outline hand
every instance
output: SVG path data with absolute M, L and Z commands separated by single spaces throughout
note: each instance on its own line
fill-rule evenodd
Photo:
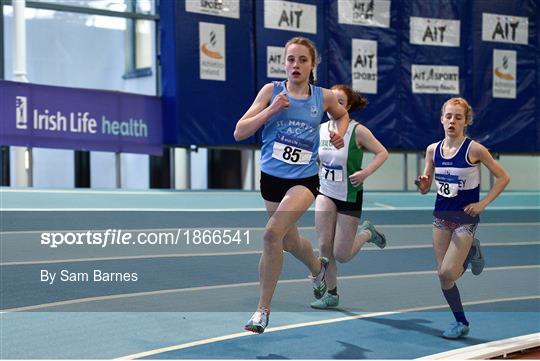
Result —
M 480 213 L 482 213 L 485 208 L 485 206 L 481 203 L 483 202 L 476 202 L 468 205 L 464 208 L 464 212 L 470 216 L 474 217 L 480 215 Z
M 344 145 L 344 141 L 342 137 L 337 133 L 333 131 L 330 131 L 330 142 L 338 149 L 342 148 Z
M 276 114 L 280 112 L 289 106 L 289 102 L 286 94 L 282 93 L 279 93 L 274 99 L 269 107 L 273 114 Z
M 357 187 L 361 185 L 368 176 L 365 171 L 366 170 L 361 170 L 359 171 L 358 171 L 349 176 L 349 179 L 351 183 L 354 187 Z
M 430 176 L 428 175 L 421 175 L 419 176 L 418 176 L 414 183 L 422 194 L 426 194 L 429 190 L 430 182 Z

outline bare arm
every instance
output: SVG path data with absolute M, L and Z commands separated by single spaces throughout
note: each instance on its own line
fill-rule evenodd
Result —
M 364 168 L 353 173 L 349 178 L 353 186 L 357 186 L 364 182 L 366 178 L 372 174 L 385 162 L 388 157 L 388 152 L 384 146 L 379 142 L 368 128 L 359 124 L 355 129 L 355 136 L 357 145 L 365 148 L 369 151 L 375 154 L 375 156 L 369 164 Z
M 427 194 L 431 187 L 433 179 L 434 170 L 435 170 L 433 161 L 433 157 L 436 146 L 436 142 L 427 147 L 426 151 L 425 162 L 425 166 L 423 174 L 419 176 L 415 182 L 417 186 L 419 191 L 423 194 Z
M 493 186 L 484 198 L 478 202 L 467 205 L 464 209 L 466 213 L 472 216 L 475 216 L 479 214 L 503 191 L 510 181 L 510 177 L 504 168 L 495 160 L 484 146 L 476 142 L 472 142 L 469 154 L 470 161 L 474 163 L 480 162 L 486 166 L 490 172 L 494 175 L 495 179 Z
M 327 89 L 323 89 L 324 107 L 324 111 L 328 112 L 336 122 L 337 127 L 336 132 L 331 132 L 330 137 L 332 144 L 338 149 L 344 146 L 343 136 L 347 130 L 349 122 L 349 117 L 348 113 L 345 108 L 340 105 L 334 93 Z
M 237 123 L 234 133 L 234 137 L 236 141 L 241 141 L 251 136 L 269 119 L 274 115 L 280 112 L 284 108 L 288 106 L 288 101 L 285 95 L 281 94 L 275 97 L 273 102 L 269 106 L 274 86 L 270 83 L 262 87 L 253 103 L 247 111 Z

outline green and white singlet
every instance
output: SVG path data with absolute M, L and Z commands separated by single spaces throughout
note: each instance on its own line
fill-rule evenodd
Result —
M 343 138 L 344 138 L 345 146 L 337 150 L 330 141 L 330 136 L 329 127 L 333 126 L 333 120 L 321 125 L 320 130 L 319 158 L 320 162 L 319 179 L 320 177 L 320 193 L 335 199 L 347 202 L 356 202 L 357 198 L 357 193 L 363 189 L 363 185 L 354 188 L 348 177 L 355 172 L 361 169 L 363 154 L 363 148 L 357 146 L 355 132 L 356 127 L 360 124 L 352 119 L 349 123 L 348 128 Z

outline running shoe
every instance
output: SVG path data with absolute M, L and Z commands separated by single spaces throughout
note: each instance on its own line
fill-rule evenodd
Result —
M 326 292 L 322 298 L 311 303 L 310 305 L 312 308 L 319 309 L 325 309 L 337 307 L 339 303 L 339 295 L 333 295 L 327 292 Z
M 471 252 L 474 246 L 475 252 L 470 259 L 471 268 L 471 272 L 475 275 L 479 275 L 483 270 L 485 265 L 485 260 L 482 253 L 480 246 L 480 241 L 476 238 L 474 238 L 473 243 L 471 247 Z
M 269 321 L 269 311 L 258 309 L 252 316 L 248 322 L 244 327 L 245 330 L 248 331 L 259 334 L 262 334 L 267 326 Z
M 321 299 L 325 293 L 327 289 L 325 278 L 326 271 L 328 266 L 328 259 L 325 257 L 319 257 L 321 264 L 321 269 L 319 273 L 316 277 L 309 275 L 309 277 L 312 281 L 313 285 L 313 289 L 314 295 L 316 299 Z
M 364 221 L 361 227 L 361 230 L 369 230 L 371 233 L 371 238 L 367 242 L 372 243 L 382 249 L 385 248 L 386 244 L 386 238 L 384 234 L 376 229 L 370 221 L 366 220 L 367 221 Z
M 447 339 L 457 339 L 467 335 L 469 331 L 469 327 L 466 325 L 460 322 L 455 322 L 450 325 L 450 328 L 443 333 L 443 337 Z

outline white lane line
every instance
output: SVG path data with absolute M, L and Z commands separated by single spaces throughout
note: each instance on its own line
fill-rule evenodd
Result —
M 207 253 L 167 254 L 146 255 L 128 256 L 95 257 L 91 258 L 77 258 L 69 259 L 47 260 L 24 261 L 6 262 L 0 263 L 0 266 L 11 266 L 26 265 L 45 264 L 68 263 L 72 263 L 94 261 L 128 260 L 162 258 L 192 257 L 217 256 L 231 256 L 244 255 L 261 254 L 263 251 L 242 251 L 238 252 Z
M 125 260 L 171 258 L 186 257 L 204 257 L 227 256 L 263 254 L 261 250 L 254 250 L 252 251 L 222 252 L 194 253 L 177 253 L 136 255 L 130 256 L 115 256 L 103 257 L 81 258 L 62 259 L 40 260 L 19 261 L 5 262 L 0 262 L 0 266 L 13 266 L 26 265 L 47 264 L 70 263 L 97 261 Z M 512 242 L 490 243 L 482 243 L 482 247 L 524 246 L 525 245 L 540 245 L 540 241 L 531 241 L 529 242 Z M 386 247 L 387 250 L 395 250 L 418 249 L 432 248 L 432 244 L 424 245 L 416 245 L 393 246 Z M 363 249 L 363 251 L 379 251 L 379 248 L 373 246 L 368 248 Z M 314 252 L 318 252 L 320 250 L 315 247 Z
M 439 309 L 448 307 L 448 304 L 441 305 L 427 306 L 381 312 L 354 315 L 342 317 L 302 323 L 286 325 L 277 327 L 271 327 L 265 330 L 265 333 L 275 332 L 280 331 L 306 327 L 316 326 L 347 321 L 368 318 L 394 315 L 402 313 L 424 311 Z M 117 360 L 132 360 L 167 352 L 179 350 L 237 338 L 251 336 L 255 336 L 255 334 L 250 332 L 243 332 L 205 339 L 151 350 L 124 356 L 117 358 Z M 484 304 L 527 300 L 540 299 L 539 295 L 530 296 L 503 298 L 498 298 L 478 301 L 466 302 L 463 303 L 464 306 Z
M 373 202 L 373 205 L 386 209 L 391 209 L 393 210 L 400 209 L 393 206 L 378 202 Z
M 101 207 L 91 208 L 58 207 L 54 208 L 23 208 L 13 207 L 11 208 L 2 208 L 2 212 L 104 212 L 108 211 L 115 212 L 119 211 L 128 212 L 234 212 L 243 212 L 266 211 L 265 207 L 251 208 L 166 208 L 138 208 L 130 207 L 118 208 L 114 207 L 110 208 L 105 208 Z M 383 208 L 377 207 L 363 207 L 363 211 L 417 211 L 432 210 L 434 206 L 430 205 L 430 206 Z M 540 206 L 493 206 L 489 208 L 490 211 L 499 210 L 540 210 Z M 314 205 L 308 209 L 311 211 L 315 210 Z
M 59 207 L 55 208 L 2 208 L 2 212 L 108 212 L 106 211 L 115 212 L 119 211 L 126 212 L 230 212 L 234 211 L 241 212 L 247 212 L 262 211 L 266 212 L 266 209 L 262 207 L 254 208 L 164 208 L 166 207 L 158 208 L 137 208 L 133 207 L 119 208 L 115 207 L 105 208 L 88 208 Z
M 74 230 L 68 229 L 70 230 L 40 230 L 18 231 L 0 231 L 0 236 L 7 235 L 40 234 L 46 232 L 53 233 L 83 232 L 86 232 L 90 229 L 84 229 Z M 480 223 L 480 228 L 489 227 L 506 227 L 535 226 L 540 226 L 540 222 L 506 222 L 504 223 L 498 222 L 492 223 Z M 377 225 L 378 228 L 431 228 L 433 227 L 431 223 L 427 224 L 387 224 Z M 135 232 L 144 232 L 171 231 L 176 232 L 179 228 L 155 228 L 135 229 L 118 227 L 125 231 Z M 266 227 L 233 227 L 236 229 L 241 230 L 264 231 Z M 299 230 L 304 231 L 315 231 L 315 226 L 306 226 L 304 227 L 298 227 Z M 222 230 L 230 229 L 232 227 L 211 227 L 211 229 Z M 191 230 L 200 229 L 200 227 L 183 227 L 182 230 Z M 105 231 L 108 229 L 93 229 L 91 230 L 96 232 Z
M 247 282 L 245 283 L 240 283 L 210 286 L 203 286 L 187 288 L 171 289 L 120 294 L 90 297 L 42 304 L 0 310 L 0 314 L 8 312 L 19 312 L 68 305 L 99 301 L 158 295 L 174 293 L 192 292 L 243 287 L 249 287 L 254 286 L 259 287 L 259 282 Z M 396 272 L 364 275 L 342 276 L 337 278 L 339 280 L 364 279 L 370 279 L 392 277 L 412 276 L 436 274 L 436 271 L 432 270 L 428 271 Z M 534 269 L 540 269 L 540 265 L 527 265 L 525 266 L 513 266 L 485 268 L 483 272 Z M 300 279 L 295 279 L 278 281 L 279 284 L 292 284 L 310 282 L 312 280 L 305 278 Z
M 67 196 L 74 194 L 93 195 L 97 194 L 114 195 L 140 195 L 147 196 L 164 195 L 169 197 L 174 196 L 206 195 L 230 195 L 234 196 L 243 195 L 255 196 L 260 197 L 260 192 L 256 191 L 232 191 L 228 192 L 207 190 L 205 191 L 177 190 L 166 190 L 160 191 L 150 190 L 132 191 L 100 190 L 76 190 L 68 189 L 70 190 L 46 189 L 21 189 L 1 188 L 0 193 L 40 193 L 63 194 Z
M 363 195 L 371 195 L 384 196 L 389 195 L 396 196 L 394 195 L 413 196 L 417 196 L 421 195 L 415 190 L 413 191 L 391 191 L 387 192 L 373 191 L 366 191 Z M 503 197 L 520 196 L 540 196 L 540 192 L 531 190 L 532 191 L 505 191 L 502 195 Z M 486 190 L 479 193 L 483 196 L 487 194 Z M 435 191 L 427 195 L 435 197 Z
M 68 189 L 46 189 L 26 188 L 22 189 L 2 187 L 0 189 L 0 193 L 63 193 L 67 195 L 74 194 L 117 194 L 121 195 L 126 194 L 155 195 L 165 195 L 169 196 L 174 195 L 189 195 L 193 194 L 198 195 L 213 195 L 222 194 L 260 196 L 260 191 L 256 190 L 250 191 L 229 191 L 225 192 L 221 191 L 203 190 L 182 190 L 178 189 L 174 190 L 164 190 L 160 191 L 152 190 L 127 190 L 123 191 L 113 190 L 94 190 L 90 189 L 86 190 Z M 411 196 L 418 197 L 418 191 L 390 191 L 386 192 L 374 191 L 366 191 L 365 195 L 388 196 Z M 507 191 L 500 197 L 523 196 L 539 196 L 540 194 L 538 191 Z M 483 191 L 480 195 L 484 195 L 488 192 Z

